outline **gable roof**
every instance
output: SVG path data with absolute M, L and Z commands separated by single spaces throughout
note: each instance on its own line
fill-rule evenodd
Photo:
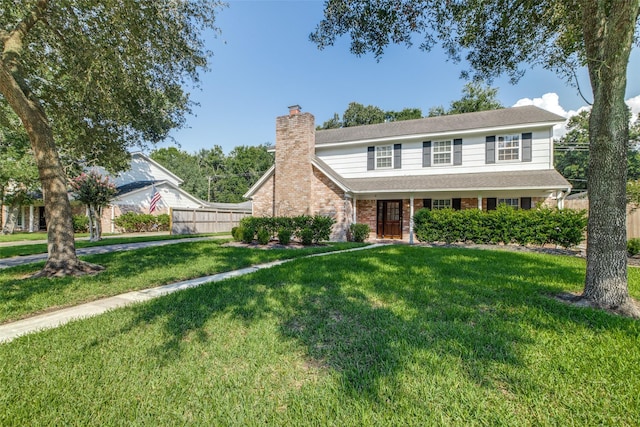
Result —
M 182 179 L 160 164 L 142 152 L 138 151 L 138 152 L 131 152 L 131 158 L 138 157 L 149 163 L 153 165 L 172 178 L 176 181 L 179 186 L 183 183 L 183 179 Z
M 535 106 L 523 106 L 494 110 L 433 117 L 411 120 L 390 122 L 377 124 L 316 131 L 316 146 L 320 146 L 337 143 L 386 138 L 408 136 L 416 136 L 440 133 L 450 133 L 483 129 L 535 124 L 552 126 L 565 121 L 565 118 Z

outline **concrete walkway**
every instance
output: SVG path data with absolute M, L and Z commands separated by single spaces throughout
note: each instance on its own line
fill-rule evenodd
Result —
M 159 287 L 139 291 L 135 291 L 86 303 L 76 306 L 58 310 L 13 322 L 0 325 L 0 343 L 8 342 L 20 336 L 35 332 L 60 326 L 74 320 L 86 318 L 98 315 L 110 310 L 136 303 L 145 301 L 185 289 L 193 288 L 198 286 L 248 274 L 259 270 L 274 267 L 300 258 L 280 260 L 231 271 L 175 283 Z M 316 257 L 369 249 L 385 246 L 385 244 L 375 244 L 367 246 L 339 251 L 308 255 L 307 257 Z M 196 239 L 187 239 L 191 242 Z
M 215 239 L 218 239 L 222 236 L 209 236 L 207 237 L 200 237 L 168 240 L 164 240 L 141 242 L 107 245 L 82 248 L 77 248 L 76 252 L 78 256 L 87 255 L 100 254 L 112 252 L 124 251 L 141 248 L 162 246 L 186 242 L 192 242 Z M 8 268 L 40 261 L 45 261 L 49 255 L 45 254 L 39 254 L 23 256 L 19 256 L 8 258 L 0 258 L 0 269 Z

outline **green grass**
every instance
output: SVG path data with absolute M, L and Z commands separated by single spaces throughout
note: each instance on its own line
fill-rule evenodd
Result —
M 583 259 L 545 255 L 443 248 L 391 247 L 295 261 L 276 268 L 174 294 L 0 345 L 0 425 L 438 425 L 580 426 L 587 425 L 633 426 L 640 420 L 640 322 L 589 309 L 571 308 L 548 297 L 561 291 L 581 289 L 585 268 Z M 638 270 L 629 273 L 632 296 L 640 297 Z
M 46 310 L 73 305 L 130 291 L 149 288 L 184 280 L 233 270 L 257 264 L 280 259 L 286 259 L 362 245 L 358 244 L 345 243 L 299 249 L 260 250 L 238 247 L 222 247 L 223 240 L 177 243 L 172 245 L 81 257 L 84 260 L 104 266 L 107 270 L 95 276 L 55 278 L 24 279 L 28 276 L 42 268 L 43 262 L 0 270 L 0 323 L 14 320 Z
M 76 234 L 76 240 L 75 242 L 76 248 L 81 248 L 119 244 L 142 242 L 191 238 L 209 236 L 224 235 L 228 237 L 229 233 L 222 233 L 202 235 L 192 234 L 194 235 L 154 235 L 152 234 L 146 235 L 143 233 L 137 236 L 121 237 L 109 237 L 96 242 L 90 242 L 86 240 L 80 240 L 77 238 L 83 236 Z M 47 243 L 27 243 L 23 245 L 16 245 L 0 247 L 0 258 L 5 258 L 46 253 L 47 251 Z M 46 240 L 46 233 L 43 238 Z

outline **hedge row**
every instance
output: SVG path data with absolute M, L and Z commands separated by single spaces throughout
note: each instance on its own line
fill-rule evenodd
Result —
M 414 216 L 414 228 L 417 239 L 423 242 L 441 242 L 452 243 L 456 242 L 491 243 L 514 243 L 522 245 L 532 244 L 536 245 L 553 244 L 568 248 L 578 244 L 584 240 L 587 222 L 586 211 L 566 209 L 562 210 L 544 208 L 529 210 L 517 210 L 503 205 L 492 211 L 483 211 L 474 209 L 464 210 L 454 210 L 450 209 L 436 210 L 421 209 Z
M 127 212 L 114 219 L 115 225 L 121 228 L 126 232 L 139 232 L 162 231 L 169 231 L 170 219 L 169 214 L 162 214 L 155 216 L 155 215 L 131 212 Z
M 240 225 L 232 230 L 232 234 L 235 240 L 250 243 L 257 239 L 260 244 L 266 244 L 273 238 L 277 237 L 282 244 L 288 244 L 292 236 L 298 238 L 304 245 L 308 245 L 322 241 L 329 240 L 331 233 L 331 229 L 335 222 L 333 218 L 319 215 L 313 216 L 302 215 L 295 217 L 245 217 L 240 221 Z

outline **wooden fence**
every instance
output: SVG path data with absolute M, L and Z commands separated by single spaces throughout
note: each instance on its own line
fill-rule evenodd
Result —
M 231 232 L 232 227 L 237 226 L 242 218 L 251 215 L 251 209 L 216 209 L 212 208 L 206 209 L 194 209 L 172 208 L 170 212 L 171 224 L 171 234 L 195 234 L 225 232 Z
M 627 219 L 626 223 L 627 235 L 627 239 L 636 238 L 640 238 L 640 209 L 632 209 L 632 207 L 628 205 L 627 208 Z M 588 199 L 584 198 L 585 199 L 565 200 L 564 203 L 564 207 L 567 208 L 581 210 L 583 209 L 588 211 Z

